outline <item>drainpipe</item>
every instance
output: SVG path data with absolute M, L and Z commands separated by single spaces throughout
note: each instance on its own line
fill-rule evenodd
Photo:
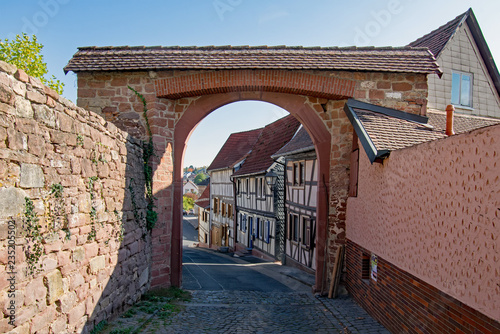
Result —
M 446 132 L 445 132 L 447 136 L 450 136 L 455 134 L 453 127 L 453 115 L 455 110 L 454 106 L 450 104 L 451 105 L 447 105 L 446 110 Z

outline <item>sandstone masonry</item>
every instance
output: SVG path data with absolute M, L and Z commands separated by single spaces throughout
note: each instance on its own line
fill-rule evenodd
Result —
M 142 225 L 145 212 L 142 143 L 94 113 L 78 107 L 24 72 L 0 61 L 0 313 L 0 332 L 25 333 L 87 333 L 98 323 L 119 313 L 128 305 L 134 303 L 149 288 L 151 275 L 151 237 Z M 31 276 L 27 270 L 26 249 L 33 244 L 24 237 L 30 232 L 26 224 L 25 208 L 26 197 L 32 202 L 41 227 L 41 240 L 42 254 L 36 263 L 37 268 Z M 10 265 L 14 259 L 7 257 L 9 228 L 15 225 L 15 297 L 11 297 Z M 15 326 L 9 325 L 11 301 L 15 304 Z M 55 191 L 63 192 L 61 197 L 54 196 Z M 129 189 L 133 189 L 134 198 Z

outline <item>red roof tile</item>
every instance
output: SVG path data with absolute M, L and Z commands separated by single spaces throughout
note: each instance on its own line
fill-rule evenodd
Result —
M 275 161 L 270 157 L 291 140 L 301 123 L 291 115 L 289 115 L 274 122 L 266 126 L 262 131 L 258 139 L 251 152 L 240 169 L 232 175 L 236 176 L 240 176 L 265 172 Z
M 98 71 L 162 70 L 175 69 L 193 69 L 202 70 L 225 69 L 266 69 L 311 70 L 340 70 L 373 71 L 409 73 L 441 73 L 434 58 L 426 48 L 413 48 L 409 47 L 395 48 L 376 48 L 372 47 L 360 48 L 352 47 L 346 48 L 328 47 L 324 48 L 316 47 L 312 48 L 279 46 L 274 47 L 262 46 L 251 47 L 247 46 L 232 47 L 234 46 L 184 47 L 175 46 L 169 47 L 123 46 L 119 47 L 81 47 L 64 69 L 65 72 Z
M 195 202 L 196 205 L 203 208 L 206 208 L 210 206 L 210 185 L 207 185 L 205 189 L 201 195 Z
M 472 9 L 469 9 L 468 11 L 458 16 L 444 25 L 429 33 L 409 44 L 409 46 L 414 47 L 427 47 L 437 59 L 442 50 L 447 43 L 455 33 L 460 25 L 467 17 Z
M 344 110 L 354 129 L 368 157 L 372 163 L 380 159 L 385 159 L 392 151 L 447 137 L 445 133 L 446 121 L 446 114 L 440 111 L 428 110 L 428 117 L 416 115 L 355 100 L 350 98 L 345 105 Z M 456 134 L 467 132 L 480 128 L 500 124 L 500 120 L 496 119 L 465 115 L 455 114 L 454 119 L 454 129 Z
M 206 170 L 209 171 L 225 168 L 230 168 L 243 159 L 252 149 L 262 131 L 262 128 L 253 130 L 231 134 L 214 159 L 211 164 Z
M 416 145 L 421 143 L 448 137 L 445 133 L 446 125 L 446 113 L 444 112 L 429 110 L 427 115 L 429 119 L 427 124 L 432 126 L 432 128 L 426 127 L 422 124 L 384 115 L 379 113 L 360 109 L 354 109 L 358 117 L 374 145 L 378 151 L 388 150 L 391 151 Z M 483 127 L 500 124 L 500 120 L 459 114 L 455 113 L 454 118 L 454 130 L 456 134 L 467 132 Z

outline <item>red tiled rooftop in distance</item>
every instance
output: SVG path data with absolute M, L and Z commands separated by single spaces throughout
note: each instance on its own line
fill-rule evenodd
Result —
M 239 176 L 264 172 L 272 165 L 274 161 L 271 157 L 274 154 L 282 147 L 287 144 L 294 135 L 301 123 L 291 115 L 289 115 L 274 122 L 266 126 L 263 130 L 252 150 L 242 167 L 232 175 Z
M 262 128 L 253 130 L 231 134 L 224 144 L 215 158 L 207 169 L 207 171 L 211 171 L 223 168 L 230 168 L 243 159 L 252 149 L 262 131 Z
M 205 208 L 209 206 L 210 204 L 210 185 L 208 184 L 205 189 L 201 195 L 194 203 L 200 207 Z

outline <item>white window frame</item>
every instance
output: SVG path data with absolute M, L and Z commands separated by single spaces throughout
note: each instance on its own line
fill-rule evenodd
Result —
M 452 70 L 452 76 L 451 80 L 452 82 L 451 99 L 451 103 L 456 106 L 462 108 L 473 108 L 473 84 L 474 78 L 472 73 L 465 72 L 461 71 Z M 470 77 L 469 98 L 469 104 L 462 104 L 462 87 L 463 79 L 462 79 L 464 75 Z M 454 94 L 453 94 L 455 86 L 453 84 L 453 76 L 455 75 L 459 75 L 459 79 L 458 96 L 457 95 L 458 101 L 454 101 Z

